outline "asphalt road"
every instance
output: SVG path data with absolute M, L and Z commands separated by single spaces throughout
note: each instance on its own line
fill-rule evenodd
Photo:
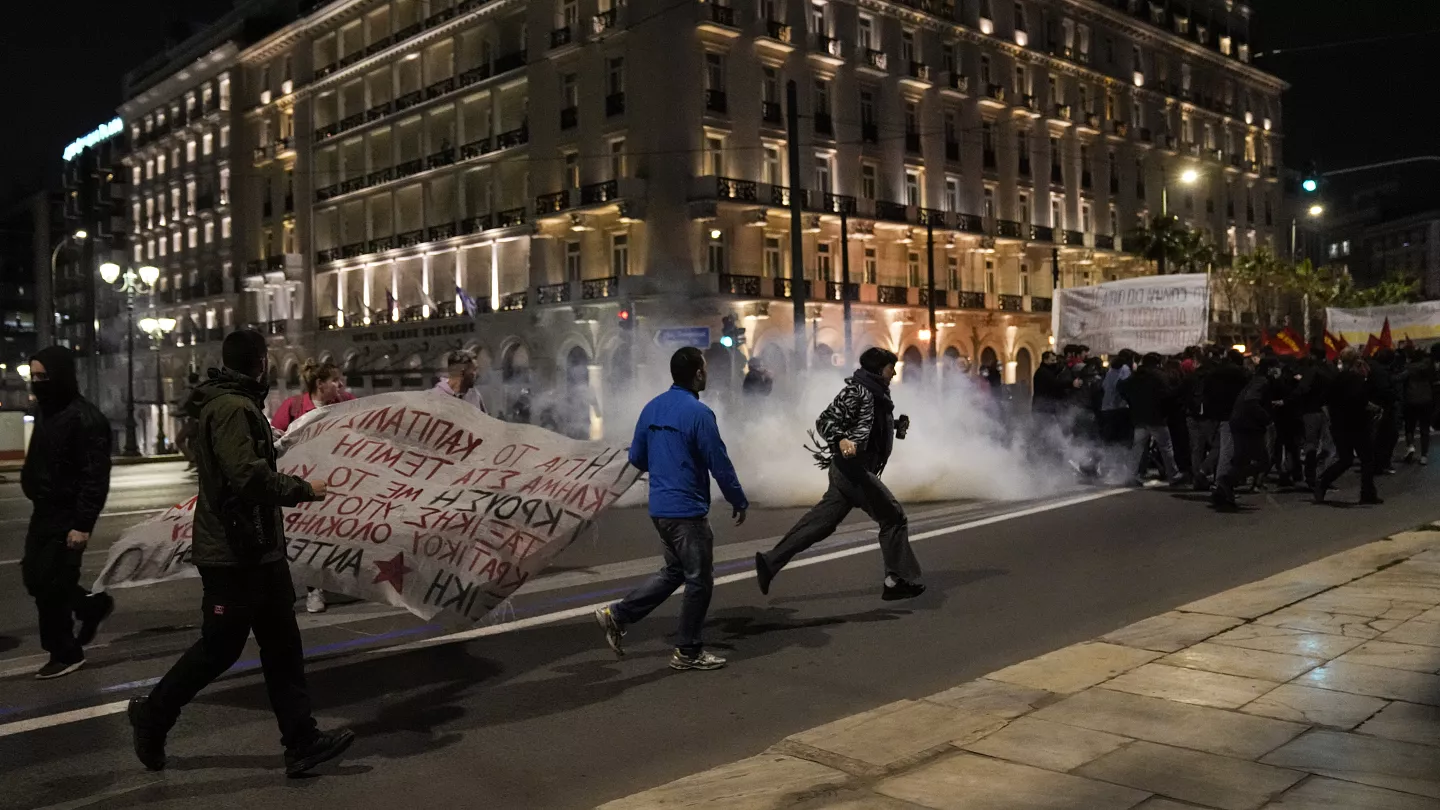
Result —
M 810 564 L 786 570 L 764 598 L 746 574 L 753 550 L 773 542 L 801 510 L 758 510 L 740 531 L 716 519 L 719 573 L 735 575 L 718 587 L 707 630 L 712 648 L 731 657 L 731 667 L 712 673 L 674 673 L 665 667 L 677 605 L 666 605 L 628 635 L 630 655 L 617 662 L 588 616 L 546 620 L 623 593 L 656 565 L 656 543 L 645 516 L 632 509 L 607 512 L 596 536 L 567 549 L 551 571 L 513 599 L 513 625 L 489 627 L 483 636 L 442 641 L 450 631 L 374 605 L 342 605 L 319 617 L 303 617 L 313 692 L 322 724 L 351 724 L 361 736 L 344 763 L 308 780 L 282 778 L 277 735 L 252 650 L 188 710 L 170 738 L 171 765 L 163 774 L 146 774 L 130 755 L 128 727 L 109 707 L 143 690 L 196 635 L 198 584 L 182 582 L 118 592 L 123 603 L 78 674 L 39 684 L 30 675 L 42 662 L 17 567 L 25 510 L 15 486 L 0 484 L 0 573 L 0 808 L 153 806 L 206 808 L 442 806 L 513 808 L 586 808 L 708 767 L 755 754 L 785 735 L 898 699 L 922 696 L 1201 597 L 1440 517 L 1431 497 L 1438 473 L 1428 467 L 1381 480 L 1385 507 L 1313 506 L 1299 493 L 1249 496 L 1253 509 L 1234 515 L 1215 514 L 1191 493 L 1082 491 L 1036 503 L 960 502 L 911 506 L 913 535 L 931 590 L 911 604 L 879 601 L 879 553 L 865 548 L 873 534 L 859 517 Z M 118 469 L 111 509 L 122 512 L 157 507 L 190 494 L 176 469 Z M 85 573 L 98 571 L 105 545 L 142 514 L 105 517 Z M 1338 497 L 1354 500 L 1354 478 Z

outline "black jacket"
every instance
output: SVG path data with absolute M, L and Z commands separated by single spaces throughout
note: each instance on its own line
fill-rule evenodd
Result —
M 1313 357 L 1302 360 L 1298 367 L 1300 379 L 1289 400 L 1300 414 L 1315 414 L 1321 412 L 1327 401 L 1327 389 L 1335 375 L 1334 367 Z
M 1428 406 L 1434 404 L 1434 387 L 1436 376 L 1436 369 L 1433 361 L 1426 357 L 1422 359 L 1410 362 L 1406 367 L 1404 385 L 1404 400 L 1406 405 L 1415 406 Z
M 283 559 L 284 544 L 282 507 L 291 507 L 316 498 L 307 481 L 277 472 L 271 427 L 260 407 L 267 390 L 263 384 L 228 369 L 210 369 L 208 380 L 195 388 L 186 407 L 187 414 L 198 419 L 195 459 L 199 486 L 193 528 L 192 559 L 197 566 L 231 566 L 267 563 Z
M 1227 361 L 1221 361 L 1206 376 L 1202 383 L 1202 416 L 1207 419 L 1226 420 L 1232 415 L 1236 401 L 1245 387 L 1248 380 L 1248 374 L 1243 368 Z
M 1273 420 L 1272 401 L 1277 399 L 1274 383 L 1269 377 L 1257 373 L 1249 381 L 1237 399 L 1232 412 L 1229 423 L 1232 432 L 1256 433 L 1264 433 Z
M 92 531 L 108 497 L 111 466 L 111 435 L 109 421 L 90 401 L 77 397 L 54 414 L 37 416 L 21 475 L 22 490 L 34 506 L 33 522 L 40 527 L 58 532 L 79 531 L 88 533 Z
M 1327 391 L 1327 403 L 1333 431 L 1353 433 L 1370 430 L 1371 426 L 1369 385 L 1365 377 L 1352 368 L 1340 371 L 1333 380 Z
M 1036 412 L 1051 413 L 1058 411 L 1062 403 L 1067 399 L 1071 386 L 1069 381 L 1073 379 L 1059 363 L 1049 364 L 1042 363 L 1035 373 L 1033 389 L 1033 402 L 1032 407 Z
M 1150 426 L 1165 424 L 1168 420 L 1167 408 L 1172 394 L 1171 386 L 1161 370 L 1157 368 L 1142 365 L 1134 371 L 1129 378 L 1119 383 L 1119 392 L 1129 405 L 1132 424 Z

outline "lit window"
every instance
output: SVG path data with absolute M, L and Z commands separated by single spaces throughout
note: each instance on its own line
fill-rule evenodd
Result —
M 138 164 L 132 167 L 132 185 L 139 185 L 142 181 L 142 169 Z
M 207 131 L 202 137 L 202 151 L 204 155 L 210 155 L 213 153 L 214 143 L 214 137 L 213 133 Z
M 873 200 L 877 198 L 877 170 L 875 165 L 868 163 L 864 163 L 861 168 L 861 196 L 865 199 Z
M 197 143 L 193 140 L 188 140 L 186 146 L 186 160 L 193 163 L 197 158 Z
M 175 252 L 179 252 L 182 248 L 182 234 L 177 230 L 172 235 L 172 250 Z
M 612 237 L 612 275 L 617 277 L 629 274 L 628 234 L 617 234 Z
M 230 130 L 229 126 L 221 126 L 220 133 L 219 145 L 222 150 L 228 148 Z
M 726 274 L 726 255 L 723 232 L 718 238 L 712 235 L 708 242 L 707 257 L 708 271 L 713 274 Z
M 921 185 L 920 172 L 913 170 L 907 170 L 905 174 L 906 192 L 906 205 L 919 207 L 923 204 L 921 190 Z
M 570 151 L 565 153 L 563 157 L 564 163 L 564 177 L 565 189 L 578 188 L 580 184 L 579 171 L 579 160 L 577 152 Z
M 156 170 L 157 176 L 164 176 L 166 169 L 166 156 L 162 154 L 156 157 Z
M 610 161 L 611 175 L 612 179 L 618 179 L 626 176 L 625 138 L 620 138 L 610 142 Z
M 227 239 L 231 238 L 232 232 L 231 219 L 228 215 L 221 220 L 221 239 Z
M 581 251 L 581 244 L 577 241 L 566 242 L 565 249 L 565 258 L 566 278 L 570 281 L 576 281 L 580 279 L 582 274 Z
M 874 247 L 867 246 L 864 250 L 863 263 L 863 283 L 868 284 L 877 284 L 878 270 L 877 252 Z
M 783 258 L 781 240 L 777 237 L 766 237 L 764 252 L 764 272 L 767 277 L 776 278 L 782 277 L 783 269 Z
M 215 234 L 215 227 L 213 221 L 207 220 L 204 224 L 204 241 L 206 245 L 213 243 Z
M 830 242 L 819 242 L 816 246 L 816 279 L 823 282 L 833 280 L 833 266 Z
M 197 226 L 190 226 L 188 229 L 188 246 L 192 249 L 198 247 L 199 239 L 199 232 Z
M 723 138 L 716 136 L 709 136 L 706 140 L 706 158 L 708 173 L 715 176 L 725 176 L 724 155 L 725 142 Z

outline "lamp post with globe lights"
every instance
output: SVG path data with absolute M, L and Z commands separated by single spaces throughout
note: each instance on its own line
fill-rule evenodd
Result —
M 131 269 L 123 270 L 116 262 L 106 262 L 99 267 L 100 275 L 105 284 L 114 285 L 126 296 L 127 325 L 126 332 L 127 368 L 126 417 L 125 429 L 126 433 L 125 446 L 121 454 L 129 458 L 141 455 L 138 443 L 134 393 L 134 303 L 136 295 L 153 288 L 160 275 L 159 269 L 148 264 L 137 270 Z
M 156 455 L 166 454 L 167 446 L 164 425 L 166 404 L 164 396 L 160 349 L 164 337 L 176 328 L 176 319 L 167 317 L 156 318 L 148 316 L 139 322 L 140 329 L 150 336 L 155 354 L 156 376 L 156 402 L 158 407 L 156 442 Z
M 1169 170 L 1162 165 L 1161 205 L 1161 219 L 1169 219 L 1168 200 Z M 1180 183 L 1188 186 L 1196 183 L 1201 175 L 1195 168 L 1186 168 L 1179 174 L 1178 179 Z M 1157 260 L 1157 270 L 1159 275 L 1164 275 L 1166 271 L 1166 251 L 1162 249 Z

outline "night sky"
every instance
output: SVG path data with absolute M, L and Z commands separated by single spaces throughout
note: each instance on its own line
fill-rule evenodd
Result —
M 1259 52 L 1376 37 L 1392 37 L 1381 42 L 1261 56 L 1255 63 L 1293 84 L 1284 99 L 1287 164 L 1298 169 L 1312 158 L 1325 170 L 1396 157 L 1440 152 L 1433 134 L 1436 53 L 1440 46 L 1440 4 L 1433 0 L 1253 0 L 1255 15 L 1254 49 Z M 120 100 L 121 75 L 186 30 L 185 24 L 215 19 L 231 6 L 231 0 L 52 0 L 9 4 L 7 24 L 0 27 L 0 99 L 4 99 L 9 123 L 0 152 L 0 204 L 57 179 L 64 145 L 109 119 Z M 1396 39 L 1393 35 L 1430 32 Z

